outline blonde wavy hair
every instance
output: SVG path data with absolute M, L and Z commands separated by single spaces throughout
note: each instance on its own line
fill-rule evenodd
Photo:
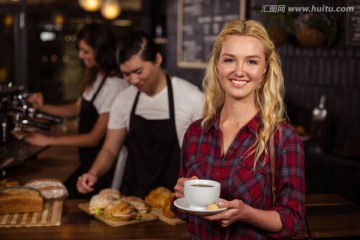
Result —
M 217 66 L 220 56 L 222 44 L 230 35 L 251 36 L 259 39 L 263 46 L 265 51 L 266 71 L 263 80 L 255 92 L 255 103 L 260 111 L 262 123 L 259 129 L 256 141 L 251 149 L 250 153 L 255 153 L 255 156 L 253 168 L 255 169 L 261 155 L 264 153 L 268 156 L 267 144 L 272 136 L 279 128 L 279 123 L 284 120 L 285 110 L 283 99 L 285 90 L 284 85 L 284 81 L 279 58 L 275 50 L 274 44 L 270 39 L 263 25 L 257 21 L 251 20 L 244 21 L 240 20 L 234 20 L 227 23 L 216 38 L 209 63 L 207 67 L 203 81 L 203 85 L 205 96 L 205 102 L 202 114 L 202 126 L 204 127 L 216 116 L 216 112 L 222 108 L 225 100 L 225 92 L 220 83 L 219 83 Z M 263 163 L 267 160 L 266 156 Z

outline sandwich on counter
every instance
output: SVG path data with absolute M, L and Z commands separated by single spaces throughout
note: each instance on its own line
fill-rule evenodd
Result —
M 136 219 L 140 220 L 143 214 L 150 212 L 150 208 L 144 200 L 138 197 L 134 196 L 125 196 L 120 193 L 117 189 L 107 188 L 102 190 L 96 195 L 92 196 L 89 203 L 89 212 L 93 215 L 102 216 L 116 220 L 129 220 Z
M 89 210 L 90 214 L 99 216 L 103 214 L 103 210 L 108 206 L 115 202 L 116 200 L 111 196 L 113 195 L 101 194 L 103 195 L 97 194 L 99 195 L 95 195 L 90 199 L 89 206 Z
M 123 201 L 120 200 L 120 201 L 112 203 L 105 208 L 103 213 L 104 217 L 109 218 L 113 220 L 119 220 L 126 221 L 134 219 L 141 219 L 141 217 L 138 213 L 135 207 L 127 202 Z

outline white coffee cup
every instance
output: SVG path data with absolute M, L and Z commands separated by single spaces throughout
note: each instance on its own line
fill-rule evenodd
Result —
M 189 204 L 190 208 L 198 210 L 203 210 L 209 205 L 215 203 L 219 200 L 221 187 L 220 183 L 212 180 L 200 179 L 193 180 L 189 180 L 184 182 L 184 194 L 185 198 Z

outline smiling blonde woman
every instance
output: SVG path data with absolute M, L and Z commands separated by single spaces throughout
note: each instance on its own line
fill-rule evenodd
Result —
M 304 154 L 302 144 L 294 129 L 282 119 L 285 117 L 283 98 L 284 90 L 284 81 L 279 59 L 265 29 L 259 22 L 235 20 L 227 24 L 217 36 L 203 82 L 205 94 L 205 103 L 201 120 L 192 123 L 185 134 L 181 155 L 180 173 L 175 190 L 175 196 L 179 198 L 183 197 L 183 185 L 187 179 L 211 179 L 221 183 L 221 196 L 223 200 L 218 203 L 219 207 L 228 209 L 212 215 L 201 217 L 195 215 L 181 213 L 173 208 L 177 216 L 187 221 L 188 229 L 194 239 L 253 239 L 286 238 L 295 235 L 302 229 L 305 215 L 305 204 Z M 272 189 L 275 185 L 278 190 L 274 198 Z M 276 163 L 274 167 L 270 166 L 272 162 Z M 274 182 L 272 176 L 276 176 Z

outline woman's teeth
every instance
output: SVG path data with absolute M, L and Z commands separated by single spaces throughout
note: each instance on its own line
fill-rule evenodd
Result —
M 247 81 L 241 80 L 242 81 L 236 80 L 231 80 L 231 81 L 235 86 L 239 86 L 239 87 L 244 85 L 248 82 Z

